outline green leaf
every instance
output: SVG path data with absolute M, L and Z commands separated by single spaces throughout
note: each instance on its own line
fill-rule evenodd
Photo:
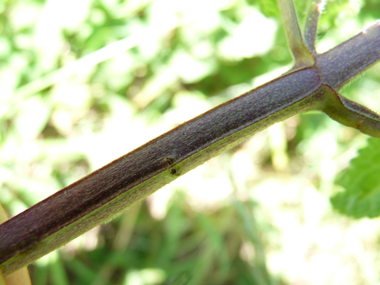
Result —
M 267 17 L 275 17 L 279 18 L 280 16 L 279 11 L 277 6 L 277 2 L 273 0 L 259 0 L 258 3 L 255 1 L 248 1 L 248 3 L 254 2 L 257 6 L 258 5 L 260 11 Z
M 380 139 L 370 138 L 367 146 L 359 151 L 359 155 L 350 162 L 350 167 L 343 171 L 335 183 L 345 188 L 345 191 L 337 194 L 330 199 L 335 209 L 344 214 L 356 218 L 369 217 L 371 218 L 380 216 Z

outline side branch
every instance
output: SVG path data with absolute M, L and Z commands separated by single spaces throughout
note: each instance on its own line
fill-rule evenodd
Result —
M 293 55 L 295 62 L 293 69 L 294 70 L 301 68 L 313 66 L 315 62 L 314 57 L 310 51 L 307 48 L 304 43 L 293 2 L 292 0 L 278 0 L 278 2 L 284 24 L 286 35 L 290 49 Z
M 318 20 L 323 9 L 325 4 L 325 0 L 316 0 L 315 2 L 313 1 L 309 3 L 309 7 L 308 12 L 306 18 L 305 25 L 304 38 L 306 46 L 310 52 L 314 55 L 316 55 L 315 42 L 316 41 L 317 29 Z

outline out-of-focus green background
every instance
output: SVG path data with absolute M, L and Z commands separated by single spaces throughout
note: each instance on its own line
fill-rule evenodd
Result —
M 11 216 L 17 214 L 87 174 L 183 122 L 213 107 L 280 75 L 292 65 L 275 0 L 80 0 L 2 0 L 0 8 L 0 201 Z M 328 198 L 341 189 L 334 185 L 336 174 L 347 166 L 349 161 L 366 142 L 366 136 L 342 126 L 320 113 L 309 113 L 291 118 L 256 135 L 244 144 L 208 162 L 170 184 L 108 223 L 97 227 L 59 250 L 42 258 L 29 267 L 34 284 L 267 284 L 380 284 L 380 261 L 379 250 L 380 224 L 378 219 L 351 220 L 333 211 Z M 349 38 L 380 17 L 380 4 L 379 0 L 345 1 L 329 1 L 320 23 L 318 50 L 324 51 Z M 343 91 L 345 95 L 380 111 L 380 65 L 377 64 Z M 299 0 L 297 6 L 300 16 L 304 16 L 306 1 Z

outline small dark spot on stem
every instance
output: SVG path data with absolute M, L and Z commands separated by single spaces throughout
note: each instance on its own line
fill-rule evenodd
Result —
M 173 176 L 174 175 L 177 173 L 177 170 L 175 169 L 171 169 L 170 172 Z
M 32 250 L 38 245 L 39 239 L 37 236 L 30 236 L 29 238 L 21 242 L 18 246 L 18 248 L 17 248 L 20 254 L 26 254 Z
M 169 156 L 164 159 L 164 163 L 169 166 L 170 166 L 176 163 L 176 159 L 174 157 L 170 156 Z

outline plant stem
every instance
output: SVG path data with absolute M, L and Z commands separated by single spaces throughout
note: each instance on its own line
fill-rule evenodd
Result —
M 305 69 L 288 74 L 221 105 L 191 120 L 118 159 L 58 192 L 11 219 L 0 226 L 0 267 L 4 273 L 8 274 L 72 240 L 95 226 L 108 220 L 130 205 L 139 201 L 171 181 L 213 157 L 237 145 L 253 134 L 279 121 L 309 109 L 314 109 L 321 94 L 316 92 L 321 85 L 318 74 L 315 70 Z
M 335 90 L 340 89 L 347 83 L 380 59 L 380 20 L 375 23 L 352 38 L 346 41 L 334 48 L 324 53 L 317 56 L 317 64 L 319 68 L 322 81 Z
M 344 115 L 348 117 L 347 121 L 355 127 L 359 127 L 361 121 L 352 115 L 359 107 L 341 99 L 328 98 L 352 78 L 380 59 L 380 22 L 372 26 L 351 39 L 329 51 L 317 56 L 317 66 L 302 68 L 284 75 L 235 99 L 229 101 L 189 121 L 114 161 L 53 195 L 20 214 L 0 225 L 0 269 L 7 275 L 67 243 L 97 225 L 110 219 L 130 205 L 138 202 L 166 184 L 222 152 L 234 147 L 253 134 L 262 130 L 277 122 L 305 111 L 326 109 L 326 105 L 339 109 L 346 108 Z M 372 125 L 380 131 L 380 127 L 376 122 Z M 363 109 L 364 116 L 368 116 L 368 111 Z
M 323 9 L 325 2 L 325 0 L 316 0 L 315 2 L 313 1 L 310 2 L 308 12 L 306 18 L 304 36 L 305 44 L 309 51 L 314 55 L 316 55 L 315 43 L 317 31 L 317 28 L 318 20 Z
M 289 47 L 293 55 L 295 63 L 294 69 L 313 66 L 315 62 L 314 58 L 311 52 L 307 48 L 304 43 L 293 2 L 292 0 L 278 0 L 279 8 L 280 8 L 283 21 L 285 28 L 286 36 L 288 41 Z

